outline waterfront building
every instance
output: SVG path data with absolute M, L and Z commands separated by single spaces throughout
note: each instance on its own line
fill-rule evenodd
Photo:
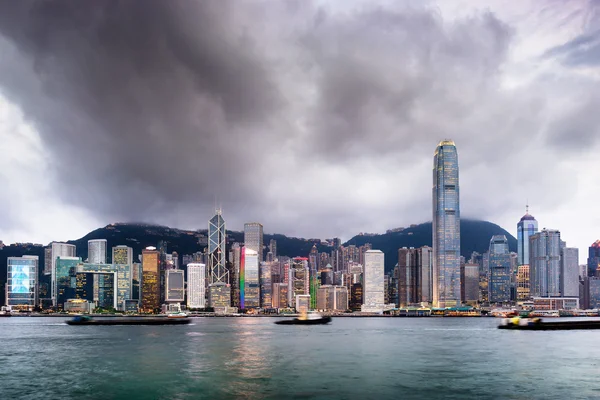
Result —
M 25 255 L 21 257 L 7 257 L 7 275 L 6 298 L 6 305 L 15 309 L 21 309 L 27 311 L 31 311 L 37 306 L 39 301 L 38 296 L 38 276 L 39 256 Z
M 160 300 L 161 296 L 160 289 L 160 262 L 159 251 L 157 251 L 155 247 L 148 247 L 142 251 L 142 279 L 141 302 L 141 311 L 147 313 L 160 311 Z
M 332 311 L 343 312 L 348 309 L 348 291 L 346 287 L 342 286 L 325 285 L 318 288 L 317 293 L 317 302 L 316 309 L 322 311 Z
M 295 296 L 295 306 L 296 312 L 301 313 L 307 313 L 310 309 L 310 296 L 309 294 L 301 295 L 300 294 Z
M 218 282 L 209 285 L 208 290 L 208 303 L 209 307 L 216 308 L 223 307 L 227 308 L 231 307 L 230 303 L 231 297 L 231 286 L 222 282 Z
M 522 301 L 526 300 L 530 298 L 530 267 L 527 263 L 526 265 L 522 265 L 518 266 L 516 281 L 517 288 L 516 289 L 516 297 L 518 301 Z
M 260 262 L 260 283 L 259 281 L 260 288 L 260 308 L 272 308 L 272 272 L 273 262 Z
M 350 297 L 349 308 L 353 311 L 361 311 L 363 302 L 363 291 L 361 282 L 356 282 L 351 285 L 350 293 Z
M 419 289 L 421 298 L 419 302 L 431 303 L 433 299 L 433 249 L 428 246 L 423 246 L 417 250 L 417 254 L 419 273 Z
M 99 264 L 106 264 L 107 260 L 107 239 L 95 239 L 93 240 L 88 240 L 88 263 Z
M 57 306 L 57 294 L 56 290 L 57 286 L 56 277 L 56 261 L 58 257 L 75 257 L 76 253 L 76 249 L 75 245 L 59 242 L 52 242 L 49 247 L 49 251 L 44 253 L 49 257 L 49 263 L 47 258 L 45 264 L 46 269 L 45 269 L 44 273 L 51 276 L 51 294 L 52 302 L 53 306 Z M 47 269 L 49 266 L 49 270 Z
M 490 239 L 489 254 L 489 269 L 488 292 L 490 303 L 498 303 L 509 302 L 511 299 L 511 277 L 512 273 L 511 266 L 511 258 L 507 239 L 505 235 L 495 235 Z
M 309 271 L 307 258 L 297 257 L 291 260 L 289 271 L 289 276 L 288 280 L 289 284 L 289 304 L 293 304 L 298 295 L 310 295 L 309 280 Z
M 528 265 L 530 257 L 529 255 L 530 237 L 534 234 L 538 232 L 538 224 L 534 217 L 528 213 L 529 207 L 527 204 L 526 209 L 526 213 L 520 220 L 517 225 L 517 248 L 518 259 L 517 261 L 518 265 Z
M 246 223 L 244 226 L 244 245 L 247 249 L 251 249 L 257 253 L 259 262 L 263 261 L 263 225 L 257 222 L 253 222 L 251 223 Z
M 254 250 L 244 246 L 241 251 L 240 272 L 240 309 L 259 308 L 260 306 L 260 293 L 259 270 L 259 264 L 258 253 Z
M 272 307 L 278 309 L 287 308 L 289 307 L 288 298 L 288 294 L 289 288 L 287 283 L 274 283 L 273 288 Z
M 166 302 L 173 302 L 180 303 L 184 301 L 185 286 L 184 285 L 184 271 L 176 269 L 169 269 L 165 271 L 166 275 L 166 291 L 165 296 Z
M 231 287 L 231 303 L 232 307 L 240 308 L 240 273 L 241 251 L 241 247 L 238 243 L 234 243 L 230 251 L 230 255 L 231 269 L 230 273 Z
M 457 306 L 461 304 L 460 293 L 460 215 L 459 192 L 459 172 L 457 151 L 454 142 L 450 140 L 444 140 L 439 143 L 434 154 L 433 177 L 433 222 L 432 226 L 433 236 L 433 305 L 440 308 Z
M 463 302 L 470 305 L 475 305 L 479 300 L 479 264 L 465 263 L 464 268 L 464 293 Z
M 119 245 L 112 248 L 112 264 L 133 265 L 133 248 L 123 245 Z
M 579 300 L 578 296 L 576 297 L 533 297 L 533 308 L 536 310 L 566 310 L 579 309 Z
M 598 272 L 600 264 L 600 240 L 597 240 L 589 247 L 588 252 L 588 270 L 587 274 L 591 277 L 594 276 L 598 276 Z
M 384 308 L 384 253 L 379 250 L 368 250 L 365 255 L 363 295 L 363 304 L 361 308 L 362 312 L 382 312 Z
M 133 294 L 132 283 L 131 265 L 121 264 L 108 264 L 86 263 L 82 263 L 76 267 L 76 272 L 93 273 L 94 287 L 94 293 L 93 300 L 98 302 L 99 307 L 124 310 L 126 300 L 131 299 Z
M 55 277 L 53 291 L 56 295 L 54 302 L 58 310 L 63 310 L 64 304 L 68 299 L 73 297 L 71 290 L 71 277 L 75 275 L 77 266 L 83 262 L 80 257 L 58 256 L 54 262 L 53 276 Z
M 419 273 L 420 269 L 418 263 L 418 253 L 417 249 L 403 247 L 398 250 L 398 304 L 401 309 L 421 302 L 421 289 Z M 384 305 L 389 302 L 384 300 Z
M 141 263 L 131 263 L 132 290 L 131 299 L 139 301 L 140 299 L 141 289 L 142 271 L 142 267 Z
M 579 267 L 578 263 L 579 259 L 579 253 L 578 248 L 563 247 L 561 250 L 561 260 L 560 289 L 561 295 L 564 297 L 577 297 L 579 294 Z
M 206 265 L 199 263 L 189 263 L 187 266 L 187 280 L 188 278 L 187 287 L 188 292 L 187 295 L 187 307 L 190 309 L 202 309 L 206 307 L 205 298 L 205 281 Z
M 93 312 L 94 308 L 94 303 L 87 300 L 77 298 L 75 299 L 68 299 L 64 304 L 64 311 L 72 313 L 89 313 Z
M 560 274 L 561 264 L 560 260 L 561 246 L 560 232 L 557 230 L 550 230 L 544 229 L 530 237 L 530 296 L 535 297 L 560 297 Z
M 208 265 L 209 273 L 207 277 L 207 283 L 213 283 L 222 282 L 229 285 L 229 272 L 226 267 L 226 231 L 225 222 L 222 216 L 222 212 L 219 208 L 213 217 L 209 220 L 208 227 Z

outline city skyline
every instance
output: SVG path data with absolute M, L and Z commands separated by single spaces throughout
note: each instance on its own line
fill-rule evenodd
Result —
M 581 44 L 594 35 L 598 3 L 583 1 L 545 8 L 534 2 L 507 5 L 496 2 L 431 2 L 374 6 L 364 2 L 308 3 L 294 7 L 254 2 L 232 10 L 219 4 L 164 8 L 160 2 L 149 2 L 138 29 L 125 30 L 134 10 L 125 6 L 115 8 L 111 27 L 123 34 L 119 47 L 104 35 L 108 22 L 93 8 L 73 9 L 67 6 L 49 16 L 42 7 L 29 13 L 28 2 L 7 3 L 0 18 L 0 48 L 5 56 L 0 62 L 0 122 L 0 179 L 11 192 L 0 200 L 0 240 L 42 242 L 72 239 L 113 222 L 143 221 L 188 229 L 203 227 L 217 199 L 227 214 L 227 225 L 239 231 L 246 221 L 260 221 L 270 231 L 301 237 L 348 237 L 359 232 L 376 232 L 429 220 L 429 150 L 443 137 L 452 137 L 461 147 L 462 217 L 489 220 L 514 233 L 514 215 L 521 215 L 526 201 L 543 228 L 560 228 L 571 244 L 582 249 L 599 238 L 594 230 L 600 221 L 595 212 L 593 174 L 596 169 L 598 83 L 592 51 Z M 192 53 L 170 53 L 154 46 L 167 37 L 172 47 Z M 87 48 L 97 55 L 94 69 L 83 68 Z M 89 17 L 89 31 L 77 32 L 76 16 Z M 150 38 L 142 47 L 129 34 L 132 30 Z M 171 21 L 188 21 L 166 25 L 154 24 L 157 14 Z M 387 190 L 393 181 L 411 190 Z M 188 15 L 196 21 L 221 21 L 217 24 L 189 23 Z M 32 32 L 49 38 L 44 42 L 28 35 Z M 66 40 L 73 44 L 65 48 L 53 47 Z M 340 41 L 355 34 L 360 40 Z M 157 84 L 171 78 L 174 85 Z M 61 28 L 60 21 L 75 23 Z M 122 51 L 130 57 L 124 64 Z M 580 213 L 588 215 L 583 225 Z

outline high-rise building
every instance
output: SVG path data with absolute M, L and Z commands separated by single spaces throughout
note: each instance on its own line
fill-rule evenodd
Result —
M 529 206 L 526 206 L 526 213 L 520 220 L 517 225 L 518 257 L 517 261 L 518 265 L 529 265 L 529 237 L 538 232 L 538 224 L 534 217 L 528 213 Z
M 579 259 L 579 253 L 578 248 L 562 247 L 561 264 L 561 270 L 560 289 L 562 297 L 579 297 L 579 267 L 578 263 Z
M 275 262 L 260 262 L 260 304 L 261 308 L 272 308 L 272 267 Z
M 308 264 L 308 259 L 303 257 L 296 257 L 291 260 L 289 271 L 289 275 L 288 280 L 289 284 L 289 288 L 288 292 L 289 296 L 289 304 L 295 304 L 296 298 L 299 295 L 310 295 L 310 276 Z
M 142 279 L 142 267 L 141 263 L 131 263 L 132 292 L 131 299 L 136 300 L 139 302 L 140 298 L 140 287 Z
M 259 308 L 260 306 L 260 293 L 259 268 L 258 253 L 254 250 L 244 246 L 241 251 L 240 270 L 240 309 Z
M 32 311 L 38 304 L 38 274 L 39 256 L 26 255 L 21 257 L 7 257 L 7 270 L 6 305 L 11 307 L 28 311 Z
M 511 277 L 512 273 L 511 266 L 511 258 L 509 250 L 508 241 L 505 235 L 495 235 L 490 239 L 489 254 L 489 272 L 488 287 L 489 303 L 498 303 L 509 302 L 511 299 Z
M 433 282 L 433 265 L 432 248 L 428 246 L 423 246 L 417 250 L 418 254 L 420 285 L 420 293 L 421 297 L 420 302 L 431 303 L 432 301 L 433 290 L 432 286 Z
M 269 245 L 269 252 L 271 252 L 273 256 L 274 259 L 277 259 L 277 243 L 275 239 L 271 239 Z
M 317 302 L 316 309 L 324 311 L 334 311 L 343 312 L 348 309 L 348 291 L 346 287 L 342 286 L 325 285 L 320 287 L 317 292 Z
M 527 264 L 518 266 L 517 274 L 516 279 L 516 299 L 521 302 L 530 298 L 530 266 Z
M 530 297 L 560 297 L 560 274 L 561 264 L 560 260 L 561 246 L 560 232 L 557 230 L 550 230 L 544 229 L 530 237 Z
M 99 264 L 106 264 L 107 254 L 107 239 L 95 239 L 93 240 L 88 240 L 88 263 Z
M 45 252 L 46 256 L 50 255 L 50 263 L 46 259 L 45 265 L 46 269 L 49 266 L 50 270 L 44 270 L 45 275 L 51 275 L 51 294 L 52 302 L 53 306 L 57 306 L 57 302 L 56 298 L 57 294 L 56 290 L 57 286 L 56 279 L 56 261 L 57 257 L 75 257 L 76 253 L 76 249 L 75 245 L 71 245 L 66 243 L 58 242 L 52 242 L 49 247 L 50 251 L 46 253 Z
M 161 308 L 160 300 L 161 296 L 160 289 L 160 252 L 154 247 L 148 247 L 142 251 L 142 280 L 141 303 L 141 310 L 148 313 L 156 312 Z
M 218 282 L 209 285 L 208 290 L 208 305 L 213 308 L 230 307 L 231 303 L 231 286 L 222 282 Z
M 381 250 L 368 250 L 365 254 L 365 261 L 363 279 L 363 305 L 361 310 L 365 312 L 382 312 L 384 308 L 384 254 Z
M 229 285 L 229 274 L 226 265 L 226 232 L 225 223 L 220 208 L 213 217 L 209 220 L 208 229 L 208 268 L 210 272 L 210 276 L 208 278 L 208 283 L 214 283 L 221 282 Z
M 206 307 L 205 298 L 205 279 L 206 265 L 198 263 L 188 263 L 187 270 L 187 307 L 191 309 L 201 309 Z
M 600 240 L 596 240 L 589 248 L 588 259 L 588 276 L 598 276 L 598 272 L 600 265 Z
M 466 263 L 464 266 L 464 296 L 463 301 L 468 304 L 472 305 L 476 304 L 479 300 L 479 265 L 477 264 Z
M 420 283 L 420 269 L 418 263 L 418 250 L 414 248 L 407 248 L 406 247 L 398 249 L 398 262 L 397 266 L 398 270 L 398 304 L 401 309 L 421 302 Z
M 262 224 L 255 222 L 250 223 L 246 223 L 244 226 L 244 246 L 248 249 L 255 251 L 258 255 L 259 262 L 263 261 L 263 228 Z
M 444 140 L 439 143 L 434 154 L 433 175 L 433 259 L 433 306 L 442 308 L 460 305 L 460 215 L 459 192 L 459 172 L 457 151 L 454 142 L 450 140 Z
M 165 271 L 166 277 L 165 298 L 167 302 L 175 302 L 180 303 L 184 301 L 184 294 L 185 290 L 184 283 L 184 271 L 176 269 L 168 269 Z
M 230 255 L 231 269 L 230 273 L 231 287 L 231 305 L 234 307 L 240 308 L 240 273 L 241 253 L 241 249 L 239 243 L 234 243 L 230 251 Z
M 77 266 L 82 263 L 81 257 L 58 256 L 54 261 L 53 274 L 55 278 L 54 283 L 53 291 L 57 296 L 54 298 L 57 309 L 62 310 L 65 302 L 73 296 L 71 290 L 72 276 L 74 276 L 77 271 Z
M 123 245 L 119 245 L 112 248 L 112 264 L 133 265 L 133 248 Z

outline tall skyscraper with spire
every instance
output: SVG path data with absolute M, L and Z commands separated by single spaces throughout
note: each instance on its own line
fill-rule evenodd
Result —
M 226 267 L 225 255 L 226 249 L 226 233 L 225 222 L 222 216 L 222 210 L 217 208 L 215 215 L 209 220 L 208 227 L 208 259 L 210 275 L 208 283 L 212 284 L 221 282 L 229 285 L 229 272 Z
M 534 217 L 528 213 L 530 207 L 526 204 L 526 213 L 520 220 L 517 225 L 518 255 L 518 265 L 529 265 L 529 238 L 534 234 L 538 232 L 538 224 Z
M 433 307 L 451 307 L 461 304 L 460 287 L 460 218 L 459 195 L 459 173 L 457 149 L 454 142 L 450 140 L 443 140 L 438 145 L 435 151 L 433 169 L 433 221 L 432 225 L 433 259 Z

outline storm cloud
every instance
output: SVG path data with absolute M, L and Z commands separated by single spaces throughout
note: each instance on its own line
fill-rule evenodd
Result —
M 569 219 L 565 204 L 585 205 L 575 199 L 586 179 L 582 172 L 599 164 L 592 157 L 598 146 L 599 75 L 588 68 L 597 63 L 598 13 L 594 3 L 522 3 L 520 10 L 491 3 L 462 13 L 459 2 L 406 4 L 362 2 L 315 2 L 151 1 L 1 1 L 0 9 L 0 94 L 22 121 L 14 124 L 30 126 L 37 144 L 33 152 L 44 157 L 39 170 L 26 175 L 41 192 L 57 196 L 57 204 L 90 216 L 101 224 L 118 221 L 148 221 L 186 228 L 204 228 L 216 204 L 223 207 L 228 226 L 235 230 L 251 219 L 263 222 L 266 231 L 314 237 L 348 236 L 361 231 L 375 231 L 430 220 L 432 153 L 440 139 L 453 138 L 460 152 L 462 216 L 490 219 L 513 231 L 527 200 L 555 229 Z M 3 234 L 13 236 L 25 217 L 17 212 L 29 205 L 17 197 L 2 200 Z M 0 182 L 14 184 L 23 167 L 14 164 L 0 172 Z M 566 226 L 566 240 L 593 241 L 591 230 L 585 236 Z M 0 135 L 14 136 L 10 146 L 24 145 L 9 125 Z M 555 35 L 530 35 L 527 28 L 553 31 Z M 11 153 L 7 145 L 0 152 Z

